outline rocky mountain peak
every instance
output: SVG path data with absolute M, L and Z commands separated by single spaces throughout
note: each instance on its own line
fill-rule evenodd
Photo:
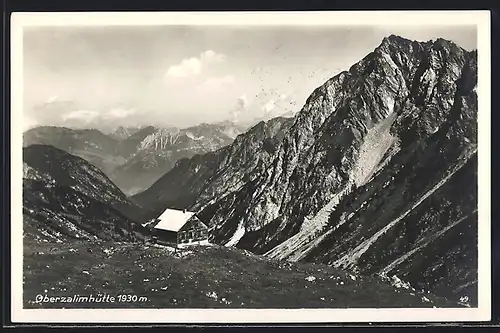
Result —
M 412 44 L 415 42 L 411 40 L 397 35 L 391 34 L 391 35 L 384 37 L 379 47 L 390 46 L 390 45 L 395 46 L 400 46 Z
M 172 170 L 138 198 L 142 202 L 162 196 L 174 201 L 182 185 L 182 194 L 210 225 L 212 241 L 250 250 L 259 253 L 271 253 L 282 244 L 287 257 L 301 244 L 309 251 L 316 247 L 314 237 L 322 237 L 329 227 L 352 232 L 361 229 L 373 230 L 353 234 L 356 240 L 345 250 L 339 242 L 338 250 L 332 250 L 324 243 L 326 255 L 309 255 L 308 259 L 331 260 L 335 257 L 343 265 L 345 260 L 351 269 L 367 269 L 368 261 L 350 259 L 349 255 L 366 257 L 372 242 L 363 245 L 370 236 L 376 244 L 384 231 L 384 221 L 397 223 L 444 183 L 454 182 L 452 176 L 474 152 L 475 137 L 476 96 L 472 89 L 476 81 L 474 53 L 468 52 L 451 42 L 443 40 L 419 42 L 392 35 L 385 38 L 377 48 L 349 69 L 328 80 L 311 94 L 298 114 L 284 127 L 277 127 L 280 134 L 261 143 L 253 138 L 265 132 L 272 133 L 272 122 L 256 124 L 220 154 L 211 155 L 209 169 L 200 164 L 200 157 Z M 372 209 L 370 215 L 363 215 L 360 209 L 351 212 L 350 193 Z M 336 205 L 339 209 L 333 217 L 334 223 L 328 226 L 328 217 Z M 375 217 L 382 212 L 386 208 L 388 214 L 383 220 Z M 394 179 L 410 179 L 391 187 Z M 393 193 L 407 193 L 404 201 Z M 339 232 L 342 238 L 349 238 L 349 232 Z M 331 236 L 329 246 L 338 243 Z M 379 221 L 371 227 L 370 218 Z M 404 234 L 410 240 L 417 236 Z M 204 184 L 191 187 L 185 184 Z M 426 170 L 433 170 L 430 178 Z M 305 244 L 312 242 L 308 250 Z
M 144 138 L 140 145 L 140 150 L 147 149 L 153 149 L 160 150 L 165 149 L 166 146 L 173 144 L 175 140 L 178 133 L 178 129 L 166 128 L 159 128 L 153 133 Z

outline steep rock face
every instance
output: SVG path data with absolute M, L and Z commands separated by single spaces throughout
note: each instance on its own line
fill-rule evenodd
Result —
M 240 242 L 244 247 L 263 252 L 297 232 L 305 218 L 315 213 L 343 188 L 356 179 L 354 171 L 361 146 L 369 130 L 385 121 L 385 128 L 389 127 L 392 120 L 396 101 L 400 95 L 404 95 L 407 89 L 403 74 L 396 69 L 391 59 L 387 57 L 379 48 L 349 70 L 329 80 L 309 97 L 283 141 L 270 168 L 263 173 L 256 184 L 249 184 L 247 188 L 243 188 L 242 192 L 250 192 L 250 186 L 256 192 L 243 203 L 217 203 L 219 214 L 214 215 L 211 220 L 217 225 L 231 218 L 226 214 L 234 209 L 225 205 L 241 205 L 247 207 L 240 223 L 244 225 L 247 233 Z M 251 234 L 269 224 L 264 232 L 265 236 Z M 381 156 L 373 156 L 370 163 L 375 164 Z M 378 154 L 383 156 L 385 144 L 379 149 Z M 357 163 L 367 169 L 371 168 L 364 163 Z M 418 48 L 420 44 L 416 43 L 413 47 Z M 363 177 L 365 172 L 358 171 Z
M 81 158 L 69 154 L 52 146 L 40 145 L 33 145 L 23 149 L 23 195 L 24 229 L 25 235 L 47 241 L 71 239 L 80 239 L 95 240 L 99 239 L 134 240 L 141 238 L 142 227 L 134 221 L 134 214 L 139 214 L 140 208 L 129 201 L 123 193 L 98 169 Z
M 216 151 L 179 160 L 171 171 L 167 173 L 145 191 L 133 196 L 133 200 L 145 207 L 152 208 L 155 213 L 167 206 L 179 208 L 189 208 L 195 210 L 199 210 L 217 198 L 222 197 L 234 191 L 259 175 L 264 170 L 271 160 L 284 134 L 291 124 L 293 119 L 283 118 L 276 118 L 266 122 L 260 122 L 245 133 L 237 136 L 233 143 Z
M 390 35 L 382 41 L 381 45 L 347 71 L 335 76 L 313 92 L 282 139 L 278 140 L 270 159 L 251 177 L 222 192 L 216 189 L 227 184 L 224 180 L 200 196 L 200 187 L 189 188 L 183 195 L 195 200 L 191 207 L 199 210 L 199 215 L 210 224 L 212 241 L 235 246 L 274 257 L 327 262 L 334 265 L 369 273 L 396 275 L 424 288 L 455 298 L 462 292 L 474 293 L 475 231 L 476 223 L 474 199 L 469 207 L 463 203 L 475 198 L 473 169 L 476 140 L 477 97 L 475 92 L 476 80 L 476 53 L 466 51 L 451 42 L 442 39 L 421 43 Z M 162 178 L 177 178 L 163 188 L 158 184 L 149 201 L 179 190 L 183 184 L 202 179 L 207 168 L 176 168 Z M 455 197 L 452 189 L 463 182 L 469 190 Z M 220 155 L 212 155 L 211 163 L 216 165 L 224 160 Z M 447 260 L 455 264 L 441 277 Z M 400 252 L 393 253 L 391 242 L 396 242 Z M 411 261 L 402 260 L 407 254 Z M 209 172 L 204 181 L 212 177 Z
M 350 268 L 366 273 L 374 273 L 390 277 L 394 275 L 421 289 L 428 290 L 454 299 L 466 298 L 477 305 L 477 128 L 476 63 L 475 54 L 469 54 L 455 86 L 453 99 L 441 102 L 449 102 L 450 108 L 445 117 L 438 122 L 426 120 L 413 122 L 409 127 L 400 131 L 409 140 L 402 139 L 400 151 L 364 186 L 358 188 L 341 203 L 330 217 L 330 224 L 320 240 L 306 247 L 302 252 L 305 260 L 322 261 L 341 267 Z
M 254 187 L 254 194 L 244 202 L 214 204 L 224 207 L 211 218 L 212 223 L 221 224 L 230 219 L 234 207 L 239 205 L 247 207 L 242 217 L 247 233 L 240 241 L 239 246 L 263 253 L 298 232 L 304 219 L 312 217 L 337 194 L 349 187 L 362 185 L 385 159 L 399 149 L 398 147 L 424 137 L 441 125 L 452 108 L 459 77 L 470 54 L 451 43 L 441 40 L 425 43 L 413 42 L 394 36 L 385 39 L 377 49 L 351 68 L 328 81 L 311 95 L 285 138 L 271 166 L 256 184 L 250 184 L 242 192 L 250 192 L 250 187 Z M 405 127 L 410 122 L 416 129 L 409 133 Z
M 369 274 L 376 273 L 386 277 L 395 277 L 405 280 L 415 287 L 433 292 L 456 300 L 468 298 L 473 306 L 477 300 L 477 99 L 475 88 L 477 82 L 476 54 L 459 50 L 449 42 L 439 40 L 430 46 L 431 51 L 420 63 L 415 72 L 421 76 L 412 78 L 408 95 L 390 129 L 390 134 L 398 139 L 382 160 L 369 180 L 342 198 L 331 214 L 327 222 L 302 237 L 298 234 L 267 252 L 268 256 L 293 260 L 319 261 Z

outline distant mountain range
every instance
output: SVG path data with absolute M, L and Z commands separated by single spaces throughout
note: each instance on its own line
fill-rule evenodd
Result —
M 114 138 L 119 140 L 123 140 L 126 139 L 135 134 L 146 127 L 148 126 L 132 127 L 128 127 L 120 126 L 110 133 L 106 133 L 109 135 Z
M 99 168 L 127 194 L 132 194 L 147 188 L 162 175 L 171 169 L 178 159 L 208 152 L 230 144 L 238 134 L 243 132 L 246 128 L 227 122 L 213 124 L 202 124 L 188 128 L 180 129 L 174 127 L 164 128 L 157 128 L 152 126 L 132 128 L 118 127 L 113 133 L 105 134 L 96 129 L 73 129 L 51 126 L 36 127 L 25 132 L 23 136 L 23 143 L 25 147 L 35 144 L 51 145 L 72 154 L 83 158 Z

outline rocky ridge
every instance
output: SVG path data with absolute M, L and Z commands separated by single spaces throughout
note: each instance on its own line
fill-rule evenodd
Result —
M 475 90 L 477 79 L 476 51 L 469 52 L 446 40 L 418 42 L 391 35 L 362 60 L 316 89 L 280 136 L 274 136 L 272 152 L 248 179 L 241 175 L 231 180 L 232 172 L 216 177 L 206 170 L 220 169 L 231 157 L 224 158 L 218 153 L 181 161 L 154 185 L 136 198 L 156 199 L 164 205 L 180 200 L 180 195 L 166 195 L 202 179 L 205 185 L 191 187 L 181 195 L 187 199 L 178 205 L 199 210 L 199 215 L 210 224 L 212 241 L 283 259 L 319 261 L 369 274 L 394 275 L 417 286 L 453 298 L 477 298 L 476 287 L 477 270 L 474 265 L 477 256 L 475 188 L 475 158 L 477 147 L 477 96 Z M 245 152 L 246 161 L 251 164 L 261 160 L 261 150 L 258 146 Z M 471 189 L 457 193 L 457 187 Z M 236 141 L 231 146 L 237 151 Z
M 97 168 L 83 159 L 69 154 L 52 146 L 40 145 L 33 145 L 23 149 L 23 203 L 24 235 L 30 239 L 47 242 L 61 242 L 77 239 L 94 241 L 99 240 L 109 240 L 126 241 L 142 239 L 142 228 L 137 218 L 140 214 L 140 208 L 128 200 L 126 196 Z

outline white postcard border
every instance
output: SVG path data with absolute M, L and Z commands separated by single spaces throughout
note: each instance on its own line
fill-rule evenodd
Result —
M 450 322 L 487 321 L 491 319 L 491 269 L 490 168 L 491 61 L 490 46 L 490 11 L 407 11 L 305 12 L 102 12 L 12 13 L 11 18 L 11 296 L 11 318 L 14 323 L 26 322 L 34 323 L 234 323 L 381 322 Z M 23 60 L 23 28 L 30 26 L 106 26 L 203 25 L 249 25 L 278 25 L 310 26 L 317 25 L 376 26 L 382 24 L 386 26 L 433 26 L 453 26 L 476 25 L 478 37 L 478 139 L 479 187 L 478 206 L 479 228 L 478 260 L 479 268 L 478 281 L 479 299 L 477 308 L 427 309 L 402 308 L 392 309 L 23 309 L 22 284 L 23 266 L 22 217 L 22 198 Z

